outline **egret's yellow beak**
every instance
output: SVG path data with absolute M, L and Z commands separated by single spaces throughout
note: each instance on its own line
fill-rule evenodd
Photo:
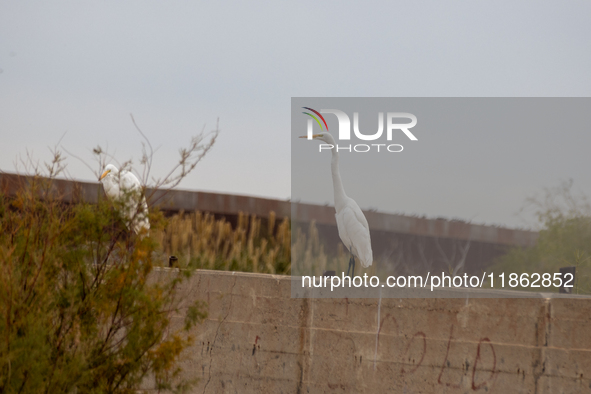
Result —
M 314 134 L 316 135 L 312 135 L 312 139 L 316 138 L 320 136 L 320 134 Z M 306 136 L 301 136 L 298 138 L 308 138 L 307 134 Z
M 101 180 L 112 170 L 108 169 L 110 170 L 106 170 L 101 176 L 99 180 Z

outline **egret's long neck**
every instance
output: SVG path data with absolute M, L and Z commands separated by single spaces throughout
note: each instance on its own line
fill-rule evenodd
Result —
M 336 148 L 336 144 L 333 144 L 332 152 L 331 169 L 332 174 L 334 195 L 335 207 L 337 211 L 345 204 L 345 200 L 346 196 L 342 182 L 339 169 L 339 155 Z

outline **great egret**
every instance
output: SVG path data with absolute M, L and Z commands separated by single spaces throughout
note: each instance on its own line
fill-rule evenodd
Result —
M 332 153 L 331 168 L 334 194 L 335 214 L 339 236 L 342 241 L 351 254 L 347 274 L 351 271 L 351 278 L 353 277 L 355 265 L 355 257 L 357 257 L 364 268 L 371 266 L 373 259 L 368 222 L 360 208 L 356 202 L 345 194 L 339 170 L 339 156 L 336 148 L 337 145 L 332 135 L 328 132 L 312 135 L 313 139 L 323 141 L 332 146 Z M 302 136 L 299 138 L 307 138 L 307 136 Z
M 121 202 L 123 206 L 123 214 L 128 220 L 127 224 L 128 228 L 138 234 L 144 229 L 146 234 L 150 228 L 150 224 L 147 216 L 148 209 L 145 197 L 142 196 L 141 204 L 139 200 L 141 189 L 141 185 L 139 180 L 133 173 L 124 170 L 120 171 L 113 164 L 108 164 L 105 168 L 100 180 L 103 185 L 107 197 L 112 200 Z

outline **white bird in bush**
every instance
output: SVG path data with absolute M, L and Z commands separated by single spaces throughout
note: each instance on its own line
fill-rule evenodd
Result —
M 120 171 L 113 164 L 108 164 L 100 178 L 100 180 L 107 196 L 110 200 L 118 201 L 122 204 L 123 214 L 128 220 L 127 224 L 128 228 L 138 234 L 145 230 L 145 234 L 149 231 L 150 227 L 148 216 L 148 208 L 145 197 L 141 195 L 141 184 L 137 177 L 132 173 L 124 170 Z
M 332 151 L 331 169 L 332 175 L 334 194 L 335 214 L 339 236 L 342 241 L 351 254 L 347 274 L 351 271 L 351 278 L 353 277 L 355 265 L 355 257 L 357 257 L 363 267 L 366 268 L 372 265 L 373 259 L 369 227 L 367 220 L 356 202 L 345 194 L 339 170 L 339 155 L 335 148 L 336 143 L 332 135 L 327 132 L 322 132 L 324 133 L 312 135 L 313 139 L 323 141 L 333 146 Z M 307 136 L 302 136 L 299 138 L 307 138 Z

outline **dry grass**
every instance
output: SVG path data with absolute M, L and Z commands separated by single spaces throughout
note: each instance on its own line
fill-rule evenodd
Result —
M 216 219 L 209 213 L 195 212 L 177 214 L 170 218 L 163 231 L 154 232 L 153 237 L 160 244 L 163 254 L 179 256 L 179 264 L 184 267 L 219 270 L 265 273 L 290 275 L 293 269 L 295 275 L 321 275 L 324 270 L 334 270 L 338 273 L 347 270 L 349 256 L 341 243 L 335 256 L 326 252 L 314 222 L 310 223 L 306 232 L 297 229 L 293 238 L 289 219 L 285 217 L 279 223 L 274 212 L 270 212 L 268 220 L 264 221 L 257 216 L 240 213 L 235 228 L 225 219 Z
M 338 245 L 336 256 L 327 253 L 323 244 L 320 239 L 318 231 L 314 221 L 309 224 L 307 233 L 298 228 L 293 240 L 292 251 L 292 260 L 293 273 L 296 275 L 322 275 L 323 271 L 328 270 L 334 270 L 338 273 L 344 270 L 346 271 L 349 259 L 348 253 L 345 252 L 342 244 Z
M 348 270 L 349 255 L 342 244 L 338 245 L 336 254 L 326 252 L 314 221 L 309 224 L 307 231 L 297 229 L 293 237 L 289 219 L 285 217 L 279 223 L 274 212 L 270 212 L 267 220 L 263 220 L 255 215 L 239 214 L 235 228 L 225 219 L 215 219 L 212 214 L 199 212 L 177 214 L 170 218 L 163 231 L 155 231 L 152 236 L 160 245 L 161 252 L 167 255 L 174 255 L 178 257 L 180 266 L 189 268 L 291 275 L 293 270 L 293 275 L 320 275 L 326 270 L 335 270 L 338 274 Z M 362 271 L 360 264 L 356 264 L 356 273 L 366 272 L 375 275 L 375 266 Z
M 166 254 L 178 256 L 181 266 L 217 270 L 252 272 L 280 274 L 291 274 L 291 234 L 289 221 L 287 217 L 277 224 L 275 213 L 271 212 L 265 226 L 261 226 L 262 220 L 254 215 L 239 214 L 236 227 L 232 228 L 231 224 L 224 219 L 216 219 L 209 213 L 196 212 L 192 213 L 181 213 L 170 218 L 168 224 L 163 231 L 154 233 L 154 239 L 159 243 Z

